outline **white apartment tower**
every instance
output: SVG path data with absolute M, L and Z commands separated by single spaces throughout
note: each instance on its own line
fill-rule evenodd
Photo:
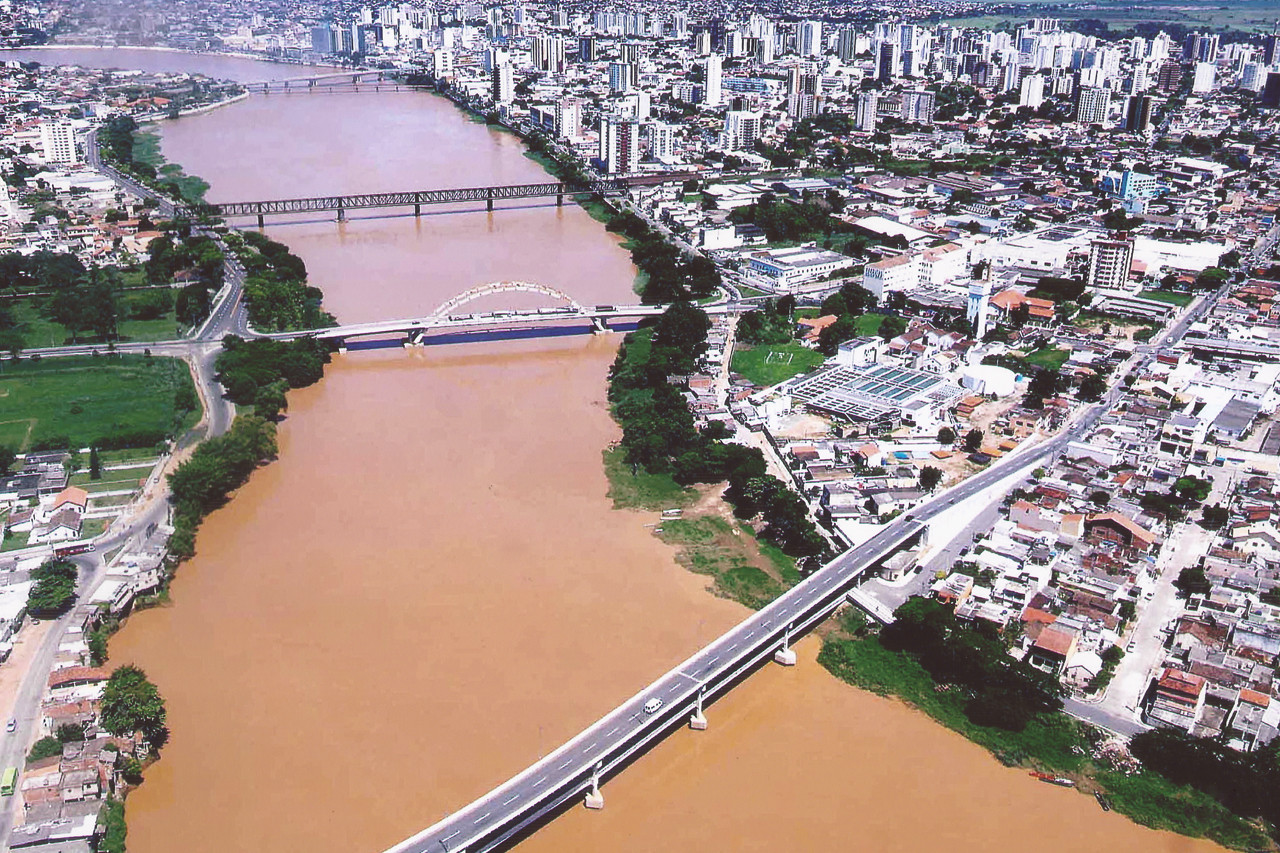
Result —
M 1134 243 L 1132 239 L 1121 239 L 1113 240 L 1102 239 L 1092 241 L 1086 282 L 1091 288 L 1126 289 L 1133 259 Z
M 41 122 L 40 129 L 43 156 L 46 163 L 51 164 L 67 165 L 77 163 L 77 158 L 74 131 L 70 123 L 62 121 Z
M 803 21 L 799 27 L 797 43 L 798 52 L 801 56 L 810 57 L 822 56 L 823 50 L 822 21 Z
M 712 54 L 705 61 L 704 66 L 705 72 L 703 105 L 711 107 L 719 106 L 722 102 L 722 57 L 717 54 Z

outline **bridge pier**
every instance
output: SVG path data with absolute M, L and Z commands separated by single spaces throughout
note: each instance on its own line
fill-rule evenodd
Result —
M 417 329 L 410 332 L 406 337 L 403 345 L 406 347 L 415 346 L 424 346 L 425 330 Z
M 782 646 L 774 655 L 774 661 L 783 666 L 794 666 L 797 662 L 797 657 L 795 651 L 789 647 L 790 625 L 784 634 Z
M 708 729 L 708 723 L 703 710 L 703 703 L 704 695 L 702 691 L 699 691 L 694 712 L 691 716 L 689 722 L 690 729 L 700 731 Z
M 414 204 L 414 217 L 420 217 L 421 213 L 421 204 Z
M 591 780 L 591 789 L 586 795 L 584 804 L 588 809 L 597 810 L 604 808 L 604 799 L 599 789 L 599 778 L 601 765 L 597 764 L 593 772 Z
M 263 213 L 257 213 L 257 225 L 260 230 L 265 227 L 265 221 Z
M 336 338 L 335 343 L 337 352 L 342 353 L 347 353 L 347 342 L 345 338 Z
M 345 211 L 343 207 L 339 205 L 336 212 L 337 214 L 337 220 L 340 224 L 345 221 Z
M 600 317 L 592 317 L 593 334 L 601 334 L 609 332 L 610 330 L 605 319 Z
M 563 192 L 557 194 L 556 199 L 556 203 L 557 207 L 563 207 L 564 196 Z
M 486 197 L 486 205 L 487 211 L 492 212 L 494 209 L 494 198 L 491 192 Z

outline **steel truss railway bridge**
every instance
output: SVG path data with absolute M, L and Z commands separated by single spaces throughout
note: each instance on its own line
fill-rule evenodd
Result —
M 610 320 L 637 319 L 660 315 L 667 306 L 641 305 L 582 305 L 563 291 L 545 285 L 521 281 L 502 281 L 480 285 L 453 297 L 427 316 L 338 326 L 334 327 L 262 335 L 278 340 L 309 338 L 326 341 L 343 352 L 351 339 L 371 339 L 401 336 L 405 345 L 421 345 L 430 333 L 461 333 L 581 323 L 585 331 L 608 331 Z M 474 301 L 506 293 L 528 293 L 547 297 L 561 304 L 553 307 L 461 313 L 461 309 Z M 725 314 L 738 309 L 726 303 L 702 306 L 708 314 Z
M 341 222 L 350 210 L 402 207 L 412 207 L 415 216 L 419 216 L 424 205 L 456 204 L 485 201 L 487 210 L 492 211 L 496 201 L 554 197 L 561 206 L 565 196 L 586 193 L 613 196 L 624 194 L 632 188 L 678 182 L 694 177 L 693 173 L 664 173 L 659 175 L 593 180 L 579 183 L 558 181 L 513 185 L 455 188 L 255 201 L 209 203 L 188 206 L 181 211 L 190 217 L 208 216 L 227 218 L 255 216 L 259 228 L 265 227 L 265 216 L 334 211 Z

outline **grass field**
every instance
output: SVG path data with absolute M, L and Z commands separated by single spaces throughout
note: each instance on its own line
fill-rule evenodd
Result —
M 1139 293 L 1140 297 L 1178 306 L 1184 307 L 1190 304 L 1195 298 L 1194 294 L 1157 290 L 1146 290 Z
M 767 387 L 774 385 L 799 374 L 807 372 L 821 364 L 825 358 L 821 353 L 796 343 L 735 348 L 730 368 L 755 384 Z
M 855 318 L 855 326 L 859 336 L 869 336 L 877 334 L 887 315 L 876 313 L 866 313 Z
M 176 423 L 175 393 L 180 386 L 192 386 L 188 367 L 179 359 L 114 356 L 7 361 L 0 365 L 0 443 L 20 451 L 35 443 L 67 438 L 75 449 L 113 435 L 147 430 L 169 432 L 187 425 Z M 198 412 L 187 416 L 187 424 L 198 420 Z
M 769 603 L 800 578 L 794 562 L 771 545 L 758 541 L 749 528 L 716 515 L 662 521 L 662 539 L 681 548 L 677 560 L 692 571 L 714 577 L 716 592 L 756 610 Z
M 1043 348 L 1029 352 L 1024 359 L 1027 363 L 1037 367 L 1045 368 L 1055 371 L 1060 369 L 1070 356 L 1070 351 L 1054 348 Z
M 610 485 L 608 494 L 615 508 L 626 509 L 660 510 L 687 506 L 696 498 L 696 492 L 692 489 L 680 486 L 668 474 L 652 474 L 642 471 L 634 473 L 624 459 L 624 451 L 620 448 L 611 448 L 603 452 L 604 469 Z
M 13 310 L 27 348 L 59 346 L 72 342 L 70 333 L 65 327 L 41 315 L 37 297 L 9 300 L 5 303 Z M 163 316 L 154 320 L 121 319 L 117 326 L 119 338 L 123 341 L 148 341 L 171 340 L 181 335 L 183 330 L 177 323 L 175 311 L 171 310 Z M 132 305 L 146 291 L 127 291 L 120 294 L 118 302 L 120 316 L 129 317 L 132 312 Z M 89 332 L 82 332 L 77 338 L 78 343 L 99 343 L 103 340 Z
M 1063 19 L 1063 29 L 1069 29 L 1072 20 L 1090 19 L 1103 21 L 1112 31 L 1122 31 L 1141 23 L 1168 23 L 1217 31 L 1229 29 L 1248 31 L 1269 31 L 1280 14 L 1280 4 L 1273 0 L 1233 0 L 1229 3 L 1218 0 L 1182 0 L 1164 3 L 1135 3 L 1130 0 L 1100 0 L 1074 8 L 1064 8 L 1052 0 L 1024 0 L 1027 6 L 1042 3 L 1056 7 L 1045 11 L 1044 15 Z M 1039 14 L 1012 14 L 993 12 L 945 19 L 950 24 L 961 27 L 1000 28 L 1014 27 Z

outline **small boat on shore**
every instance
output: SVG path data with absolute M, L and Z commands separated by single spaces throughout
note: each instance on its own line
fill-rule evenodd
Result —
M 1111 805 L 1108 799 L 1100 792 L 1095 792 L 1094 794 L 1095 798 L 1100 806 L 1104 811 L 1111 811 Z
M 1065 787 L 1075 787 L 1075 781 L 1066 777 L 1055 776 L 1051 774 L 1035 771 L 1031 771 L 1029 775 L 1041 781 Z

